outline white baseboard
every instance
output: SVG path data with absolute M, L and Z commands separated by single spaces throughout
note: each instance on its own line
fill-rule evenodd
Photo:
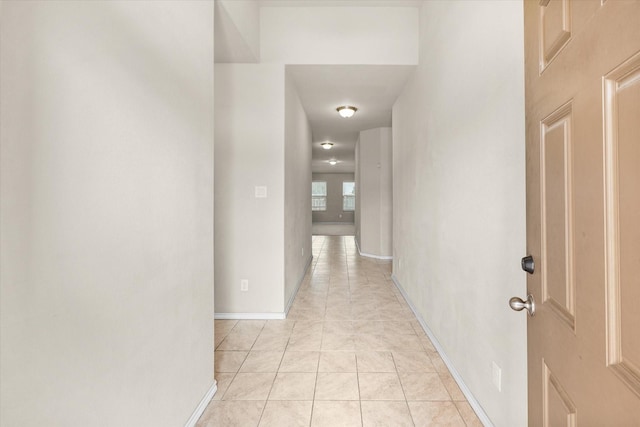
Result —
M 215 394 L 217 390 L 217 382 L 214 380 L 213 384 L 204 396 L 189 419 L 185 425 L 185 427 L 195 427 L 198 421 L 202 415 Z
M 413 312 L 424 331 L 431 341 L 456 382 L 472 408 L 482 423 L 486 427 L 493 427 L 493 424 L 484 410 L 464 382 L 462 378 L 455 368 L 452 362 L 445 353 L 443 348 L 437 339 L 413 304 L 403 288 L 395 276 L 396 275 L 392 275 L 392 281 L 400 292 Z
M 359 255 L 365 257 L 383 260 L 393 260 L 393 256 L 382 256 L 365 253 L 363 253 L 360 249 L 359 244 L 357 238 L 354 237 L 354 239 Z
M 310 266 L 311 266 L 313 260 L 313 256 L 311 255 L 308 260 L 305 267 L 304 271 L 302 275 L 299 279 L 295 289 L 290 298 L 285 308 L 285 319 L 288 314 L 289 311 L 302 284 Z
M 281 320 L 286 318 L 286 313 L 282 312 L 277 312 L 273 313 L 214 313 L 214 319 L 219 320 Z

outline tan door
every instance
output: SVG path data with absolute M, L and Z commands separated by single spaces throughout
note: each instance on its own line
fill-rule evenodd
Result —
M 527 184 L 527 247 L 535 262 L 535 272 L 528 276 L 528 289 L 536 301 L 536 314 L 528 320 L 529 426 L 640 426 L 640 1 L 608 0 L 525 0 Z

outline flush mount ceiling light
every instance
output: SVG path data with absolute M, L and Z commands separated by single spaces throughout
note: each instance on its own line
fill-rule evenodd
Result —
M 321 145 L 323 149 L 327 150 L 331 149 L 334 144 L 330 142 L 327 141 L 321 144 Z
M 334 159 L 330 159 L 332 160 L 329 160 L 329 164 L 333 166 L 337 164 L 338 162 L 338 161 Z
M 352 106 L 341 106 L 336 109 L 340 116 L 344 118 L 349 118 L 353 116 L 357 110 L 357 108 Z

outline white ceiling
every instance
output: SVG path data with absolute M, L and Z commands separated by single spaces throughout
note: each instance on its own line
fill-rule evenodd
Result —
M 300 98 L 310 123 L 313 136 L 312 165 L 312 172 L 355 172 L 355 145 L 360 131 L 373 128 L 391 126 L 391 112 L 393 104 L 399 95 L 415 66 L 393 65 L 288 65 L 287 70 L 294 81 Z M 342 105 L 353 105 L 359 109 L 352 118 L 344 119 L 338 115 L 336 108 Z M 323 150 L 319 145 L 326 140 L 335 143 L 331 150 Z M 328 165 L 328 160 L 334 157 L 340 162 L 335 166 Z

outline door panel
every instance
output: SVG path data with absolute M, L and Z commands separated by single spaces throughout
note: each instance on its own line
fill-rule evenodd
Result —
M 541 200 L 542 210 L 541 218 L 543 235 L 541 252 L 542 260 L 542 302 L 549 303 L 549 308 L 555 312 L 571 329 L 575 328 L 574 297 L 575 293 L 573 276 L 572 190 L 571 179 L 572 135 L 571 128 L 572 110 L 570 102 L 557 110 L 548 117 L 542 120 L 540 145 L 541 149 L 541 160 L 540 171 L 542 194 Z
M 640 227 L 636 224 L 640 218 L 640 142 L 640 133 L 638 123 L 640 119 L 640 55 L 639 53 L 607 75 L 604 80 L 605 162 L 607 256 L 607 353 L 609 366 L 640 396 L 640 334 L 638 330 L 640 323 L 640 311 L 637 306 L 640 299 Z
M 528 324 L 529 426 L 640 426 L 640 1 L 610 0 L 526 0 L 525 5 L 525 41 L 527 156 L 527 247 L 536 262 L 536 272 L 528 277 L 528 290 L 538 303 L 536 314 Z
M 545 364 L 543 368 L 544 377 L 543 382 L 543 411 L 545 423 L 543 427 L 553 427 L 557 426 L 576 427 L 576 409 L 574 404 L 557 377 L 553 375 L 551 371 Z

